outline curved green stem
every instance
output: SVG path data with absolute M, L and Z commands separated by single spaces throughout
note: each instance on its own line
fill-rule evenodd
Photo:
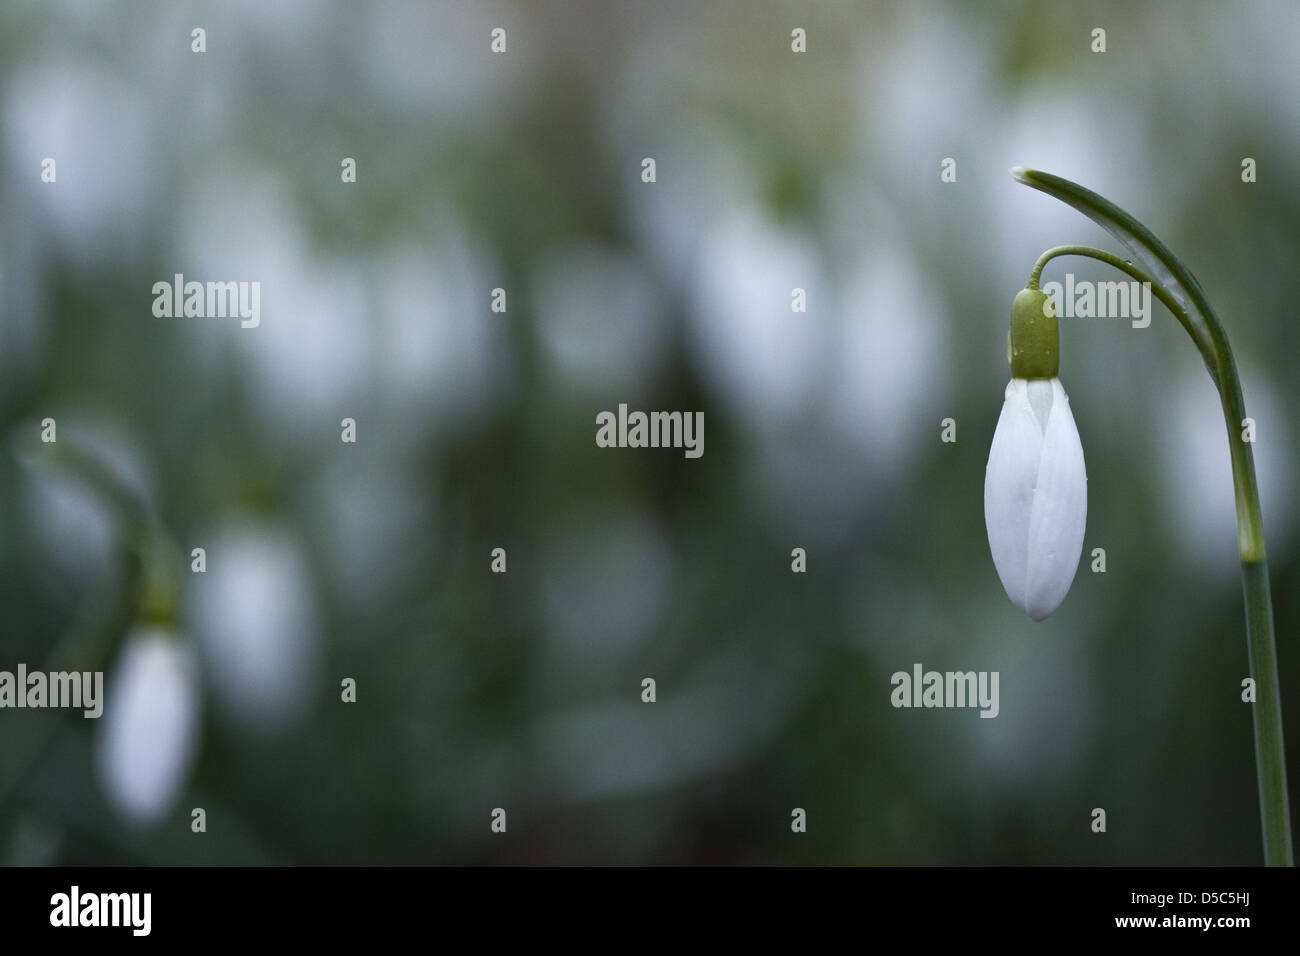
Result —
M 1192 338 L 1200 344 L 1199 331 L 1192 322 L 1186 310 L 1166 288 L 1131 262 L 1109 253 L 1090 247 L 1074 245 L 1053 247 L 1043 253 L 1035 264 L 1028 283 L 1029 289 L 1038 289 L 1042 270 L 1048 262 L 1055 258 L 1070 255 L 1092 258 L 1124 272 L 1139 283 L 1150 284 L 1152 292 L 1180 323 Z
M 1057 256 L 1080 255 L 1099 260 L 1147 284 L 1194 341 L 1217 388 L 1229 436 L 1245 601 L 1250 671 L 1257 690 L 1253 709 L 1257 770 L 1265 864 L 1293 866 L 1293 856 L 1274 625 L 1258 488 L 1251 444 L 1242 434 L 1247 413 L 1234 358 L 1221 322 L 1194 276 L 1160 240 L 1132 216 L 1099 195 L 1065 179 L 1042 172 L 1017 168 L 1011 172 L 1019 181 L 1068 203 L 1106 228 L 1148 263 L 1159 278 L 1155 278 L 1120 257 L 1085 246 L 1063 246 L 1048 250 L 1037 260 L 1030 278 L 1030 288 L 1036 288 L 1045 264 Z M 1192 308 L 1186 307 L 1177 292 L 1185 293 Z

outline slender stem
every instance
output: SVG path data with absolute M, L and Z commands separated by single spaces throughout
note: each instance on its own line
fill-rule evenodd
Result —
M 1180 270 L 1188 276 L 1183 282 L 1206 325 L 1198 326 L 1170 290 L 1125 259 L 1085 246 L 1059 246 L 1045 252 L 1034 265 L 1028 287 L 1037 289 L 1043 268 L 1053 258 L 1068 255 L 1086 256 L 1110 265 L 1143 283 L 1150 283 L 1152 291 L 1190 335 L 1200 351 L 1218 391 L 1225 418 L 1232 462 L 1245 601 L 1250 673 L 1255 682 L 1256 700 L 1252 707 L 1261 818 L 1266 866 L 1293 866 L 1293 856 L 1275 636 L 1259 496 L 1251 445 L 1238 431 L 1244 427 L 1245 407 L 1235 362 L 1223 328 L 1196 281 L 1174 258 L 1176 279 Z
M 1257 562 L 1241 562 L 1247 617 L 1247 632 L 1252 674 L 1256 682 L 1257 699 L 1253 707 L 1261 813 L 1265 847 L 1265 864 L 1272 866 L 1294 866 L 1278 673 L 1275 645 L 1273 616 L 1267 562 L 1262 559 Z
M 1204 337 L 1199 329 L 1195 326 L 1187 312 L 1172 294 L 1161 284 L 1131 262 L 1107 252 L 1090 247 L 1075 245 L 1065 245 L 1052 248 L 1043 253 L 1036 262 L 1028 283 L 1029 289 L 1038 289 L 1042 271 L 1046 264 L 1054 258 L 1071 255 L 1093 258 L 1124 272 L 1140 283 L 1150 284 L 1153 293 L 1175 317 L 1200 348 Z

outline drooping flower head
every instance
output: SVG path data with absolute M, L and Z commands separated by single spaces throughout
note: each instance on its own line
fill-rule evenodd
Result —
M 1087 508 L 1086 475 L 1081 444 L 1067 396 L 1059 378 L 1059 332 L 1051 298 L 1037 289 L 1024 289 L 1014 299 L 1008 347 L 1013 378 L 1006 388 L 1003 408 L 995 432 L 986 469 L 984 502 L 987 533 L 994 563 L 1009 598 L 1034 621 L 1043 620 L 1060 606 L 1071 586 L 1081 555 Z

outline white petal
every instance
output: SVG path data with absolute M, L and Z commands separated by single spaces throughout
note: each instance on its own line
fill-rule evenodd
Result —
M 110 679 L 97 745 L 97 764 L 106 794 L 119 812 L 137 824 L 155 823 L 169 812 L 187 777 L 194 756 L 199 720 L 199 695 L 193 654 L 188 645 L 162 629 L 144 629 L 129 635 Z
M 1007 386 L 1004 403 L 995 432 L 986 471 L 984 503 L 987 533 L 995 566 L 1007 594 L 1016 605 L 1025 608 L 1028 562 L 1027 546 L 1038 465 L 1044 436 L 1029 402 L 1026 380 L 1014 378 Z
M 1024 610 L 1034 620 L 1042 620 L 1059 607 L 1069 590 L 1078 566 L 1086 524 L 1087 498 L 1085 464 L 1080 440 L 1066 394 L 1059 380 L 1052 379 L 1053 399 L 1045 433 L 1028 535 L 1028 571 Z
M 1027 398 L 1041 432 L 1045 433 L 1053 404 L 1055 399 L 1055 393 L 1053 385 L 1054 380 L 1036 379 L 1028 381 L 1026 386 Z
M 1086 477 L 1081 444 L 1065 391 L 1058 380 L 1013 380 L 1007 387 L 1006 398 L 991 448 L 985 483 L 985 514 L 991 552 L 1002 584 L 1011 600 L 1035 621 L 1044 619 L 1061 604 L 1071 585 L 1078 565 L 1086 522 Z

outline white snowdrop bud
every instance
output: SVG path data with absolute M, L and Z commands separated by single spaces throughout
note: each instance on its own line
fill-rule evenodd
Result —
M 1009 598 L 1036 622 L 1045 618 L 1059 607 L 1069 590 L 1079 562 L 1086 523 L 1087 499 L 1085 466 L 1081 444 L 1065 391 L 1058 378 L 1013 379 L 1006 388 L 1004 405 L 995 431 L 986 471 L 984 501 L 987 532 L 993 561 Z
M 153 825 L 170 812 L 188 777 L 195 756 L 200 719 L 200 694 L 193 651 L 179 635 L 160 627 L 141 628 L 128 635 L 114 669 L 109 676 L 106 700 L 96 742 L 96 763 L 103 789 L 114 808 L 135 825 Z
M 1079 561 L 1086 521 L 1086 477 L 1081 443 L 1064 389 L 1059 380 L 1059 323 L 1050 297 L 1033 285 L 1017 294 L 1012 305 L 1007 354 L 1013 377 L 1006 390 L 1004 404 L 995 432 L 986 471 L 984 503 L 987 532 L 994 563 L 1008 597 L 1034 621 L 1043 620 L 1060 606 L 1072 583 Z

